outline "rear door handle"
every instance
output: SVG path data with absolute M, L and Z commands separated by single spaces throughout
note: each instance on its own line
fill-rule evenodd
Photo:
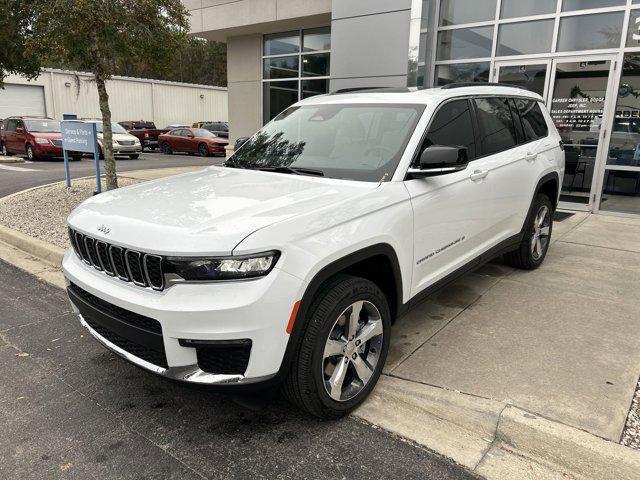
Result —
M 535 161 L 537 157 L 537 155 L 538 154 L 529 152 L 524 157 L 526 161 L 531 162 Z
M 474 181 L 480 180 L 484 178 L 489 174 L 488 170 L 475 170 L 470 176 L 469 178 L 473 181 Z

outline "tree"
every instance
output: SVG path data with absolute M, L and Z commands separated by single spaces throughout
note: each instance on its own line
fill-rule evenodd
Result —
M 26 46 L 34 42 L 31 26 L 34 18 L 26 0 L 0 0 L 0 88 L 2 88 L 4 79 L 7 73 L 20 74 L 28 78 L 32 79 L 38 76 L 40 68 L 40 62 L 38 56 Z
M 116 166 L 112 146 L 111 114 L 106 86 L 106 81 L 119 71 L 122 65 L 134 64 L 147 66 L 157 72 L 165 70 L 171 57 L 171 52 L 181 48 L 187 43 L 188 19 L 187 11 L 179 0 L 32 0 L 28 3 L 35 12 L 31 25 L 35 39 L 31 44 L 41 58 L 68 65 L 76 70 L 92 72 L 97 87 L 103 124 L 103 150 L 108 189 L 117 188 Z

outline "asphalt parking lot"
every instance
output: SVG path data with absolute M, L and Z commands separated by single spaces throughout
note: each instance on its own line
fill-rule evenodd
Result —
M 13 164 L 0 164 L 0 197 L 37 186 L 64 180 L 65 176 L 64 163 L 61 159 L 55 159 Z M 221 157 L 203 157 L 180 154 L 166 155 L 154 152 L 144 152 L 138 159 L 134 160 L 124 157 L 116 159 L 118 172 L 185 166 L 204 166 L 220 164 L 225 160 Z M 95 167 L 93 159 L 88 157 L 78 162 L 70 162 L 70 170 L 72 178 L 94 175 Z M 104 173 L 104 162 L 101 160 L 101 172 Z
M 436 455 L 362 422 L 349 418 L 333 422 L 320 421 L 302 414 L 276 396 L 262 395 L 234 397 L 170 382 L 140 370 L 107 351 L 90 338 L 72 314 L 64 291 L 40 281 L 23 271 L 0 260 L 0 420 L 3 430 L 0 439 L 0 478 L 15 479 L 75 478 L 82 479 L 123 478 L 132 479 L 275 478 L 336 479 L 382 478 L 459 479 L 476 478 L 466 470 Z

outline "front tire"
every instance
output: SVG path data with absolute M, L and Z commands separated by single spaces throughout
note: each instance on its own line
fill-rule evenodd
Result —
M 553 206 L 550 199 L 545 194 L 538 194 L 535 198 L 527 219 L 523 239 L 517 249 L 504 255 L 504 258 L 507 264 L 515 268 L 531 270 L 539 267 L 545 259 L 550 244 L 553 225 Z
M 198 147 L 198 152 L 200 156 L 204 157 L 208 157 L 209 155 L 209 150 L 207 145 L 203 143 L 200 143 Z
M 363 278 L 345 275 L 339 275 L 325 285 L 316 296 L 308 312 L 308 320 L 295 354 L 292 365 L 284 386 L 284 394 L 289 400 L 300 408 L 320 418 L 338 418 L 347 414 L 363 402 L 377 383 L 385 362 L 390 343 L 391 323 L 389 306 L 384 294 L 376 284 Z
M 26 147 L 26 151 L 27 159 L 30 161 L 34 161 L 38 159 L 33 150 L 33 147 L 29 144 L 27 144 Z

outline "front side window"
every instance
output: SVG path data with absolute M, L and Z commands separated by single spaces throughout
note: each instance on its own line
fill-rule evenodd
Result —
M 408 141 L 424 109 L 424 105 L 394 104 L 334 104 L 330 105 L 313 105 L 289 108 L 264 127 L 238 150 L 225 164 L 229 167 L 266 170 L 323 176 L 333 178 L 376 182 L 388 180 L 392 177 Z
M 472 117 L 468 99 L 463 99 L 445 103 L 436 113 L 431 123 L 425 140 L 423 144 L 423 149 L 427 148 L 433 145 L 461 147 L 466 147 L 469 160 L 476 158 L 476 153 L 475 138 Z
M 491 155 L 514 147 L 517 143 L 517 136 L 515 126 L 511 114 L 507 99 L 494 97 L 475 99 L 478 120 L 481 133 L 481 139 L 482 151 L 484 155 Z
M 194 137 L 201 138 L 214 138 L 215 136 L 211 131 L 204 129 L 201 128 L 197 129 L 193 129 L 192 131 L 194 135 Z
M 529 141 L 545 137 L 548 135 L 548 127 L 541 109 L 539 103 L 533 100 L 515 99 L 515 103 L 520 114 L 525 137 L 525 141 Z

